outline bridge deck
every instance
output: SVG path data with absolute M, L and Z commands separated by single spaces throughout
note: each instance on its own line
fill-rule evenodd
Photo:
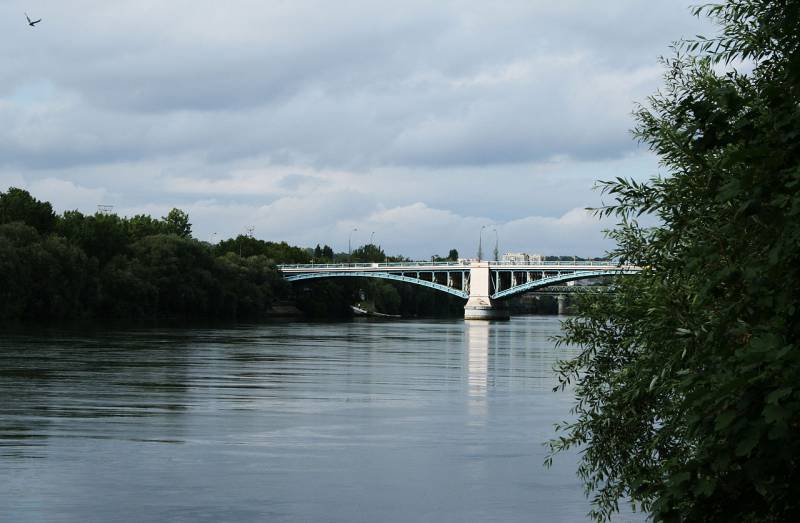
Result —
M 362 272 L 366 270 L 401 272 L 459 271 L 468 270 L 477 264 L 488 265 L 490 270 L 523 271 L 552 271 L 556 270 L 577 271 L 616 270 L 626 270 L 637 269 L 632 266 L 621 266 L 615 262 L 609 261 L 558 261 L 528 262 L 466 262 L 430 262 L 419 261 L 415 262 L 365 263 L 317 264 L 285 264 L 277 266 L 284 273 L 329 272 L 355 271 Z
M 278 266 L 287 281 L 295 281 L 323 278 L 358 277 L 378 278 L 402 281 L 432 288 L 474 301 L 487 302 L 554 285 L 562 285 L 574 280 L 637 273 L 642 269 L 634 266 L 623 266 L 611 261 L 552 261 L 520 263 L 460 261 L 456 262 L 408 262 L 374 263 L 312 264 L 287 264 Z

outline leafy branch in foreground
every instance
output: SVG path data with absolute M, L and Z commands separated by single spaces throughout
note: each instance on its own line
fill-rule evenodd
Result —
M 563 386 L 575 386 L 574 420 L 558 425 L 559 436 L 550 442 L 551 455 L 574 447 L 582 450 L 578 473 L 593 498 L 593 519 L 607 521 L 626 499 L 658 521 L 791 521 L 800 518 L 800 346 L 800 296 L 797 292 L 800 267 L 800 1 L 735 0 L 696 9 L 721 24 L 720 35 L 678 43 L 676 56 L 666 60 L 665 87 L 636 110 L 636 137 L 658 154 L 668 175 L 644 183 L 621 179 L 600 184 L 616 202 L 595 212 L 619 218 L 619 226 L 609 234 L 618 244 L 613 256 L 644 267 L 643 274 L 618 280 L 615 294 L 581 295 L 576 306 L 579 315 L 565 322 L 560 344 L 578 344 L 581 353 L 556 367 Z M 636 222 L 640 215 L 653 215 L 658 225 L 647 228 Z M 743 73 L 720 64 L 746 63 L 749 72 Z

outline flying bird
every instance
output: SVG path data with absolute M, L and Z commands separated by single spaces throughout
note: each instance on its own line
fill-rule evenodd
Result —
M 35 27 L 36 24 L 42 21 L 43 20 L 39 19 L 34 21 L 33 22 L 27 14 L 26 12 L 25 15 L 28 22 L 28 25 L 32 27 Z

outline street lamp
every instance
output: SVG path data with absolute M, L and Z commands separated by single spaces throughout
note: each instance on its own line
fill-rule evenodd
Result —
M 496 240 L 494 250 L 494 261 L 499 261 L 499 236 L 498 232 L 496 228 L 493 228 L 494 234 L 495 232 Z
M 353 228 L 350 232 L 348 236 L 348 256 L 351 256 L 352 251 L 351 247 L 351 243 L 352 233 L 358 231 L 358 229 L 357 228 Z
M 375 231 L 371 232 L 370 238 L 370 242 L 369 242 L 371 246 L 373 243 L 373 239 L 375 232 L 373 232 Z
M 239 245 L 239 254 L 241 258 L 242 256 L 242 245 L 241 241 L 242 237 L 247 237 L 252 238 L 253 236 L 254 227 L 250 226 L 248 226 L 247 228 L 246 226 L 247 235 L 240 235 L 237 237 L 237 241 Z
M 480 230 L 479 241 L 478 251 L 477 256 L 479 262 L 482 258 L 483 254 L 482 249 L 482 234 L 483 230 L 487 227 L 487 225 L 483 225 Z

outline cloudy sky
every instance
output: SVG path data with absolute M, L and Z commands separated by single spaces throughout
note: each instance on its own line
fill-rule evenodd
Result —
M 160 217 L 174 206 L 188 211 L 197 237 L 209 241 L 242 233 L 252 226 L 255 237 L 307 246 L 325 242 L 342 251 L 372 238 L 388 252 L 423 258 L 453 249 L 474 257 L 481 227 L 490 250 L 498 237 L 501 250 L 600 256 L 608 246 L 600 231 L 604 226 L 582 209 L 600 204 L 602 196 L 591 188 L 596 180 L 620 175 L 644 178 L 657 173 L 657 159 L 630 138 L 631 110 L 662 84 L 658 59 L 675 39 L 713 31 L 709 24 L 690 15 L 689 2 L 670 0 L 561 1 L 273 0 L 224 2 L 197 0 L 5 0 L 0 6 L 0 189 L 24 187 L 59 210 L 95 211 L 98 204 L 112 205 L 119 214 L 149 213 Z M 23 12 L 43 20 L 35 29 L 27 26 Z

